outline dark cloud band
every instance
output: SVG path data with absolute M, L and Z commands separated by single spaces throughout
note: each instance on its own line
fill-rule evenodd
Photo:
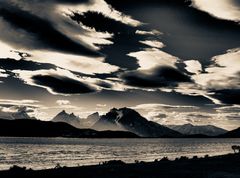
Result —
M 180 82 L 191 82 L 191 81 L 190 77 L 171 67 L 161 67 L 154 69 L 150 74 L 148 73 L 144 73 L 139 71 L 129 72 L 122 75 L 122 77 L 127 85 L 135 86 L 140 87 L 147 87 L 151 88 L 151 87 L 155 88 L 158 87 L 175 86 Z
M 32 78 L 37 85 L 39 85 L 50 88 L 53 92 L 63 94 L 67 94 L 65 95 L 72 94 L 76 94 L 91 93 L 97 91 L 88 85 L 76 80 L 70 78 L 58 76 L 51 75 L 36 75 L 32 77 Z

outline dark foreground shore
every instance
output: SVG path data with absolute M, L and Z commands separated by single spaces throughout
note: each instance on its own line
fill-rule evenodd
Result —
M 60 178 L 240 178 L 240 154 L 228 154 L 228 155 L 200 158 L 195 157 L 191 159 L 184 157 L 179 158 L 173 161 L 170 161 L 166 158 L 152 162 L 139 162 L 132 164 L 126 164 L 121 161 L 111 161 L 97 165 L 93 166 L 71 167 L 62 167 L 58 166 L 54 169 L 42 170 L 30 170 L 23 168 L 13 167 L 9 170 L 5 171 L 0 171 L 0 178 L 6 178 L 10 177 L 19 178 L 51 178 L 55 177 Z

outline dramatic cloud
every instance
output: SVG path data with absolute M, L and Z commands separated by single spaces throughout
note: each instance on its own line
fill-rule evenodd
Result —
M 159 50 L 155 48 L 149 48 L 151 49 L 146 49 L 143 51 L 129 53 L 128 55 L 137 59 L 140 66 L 139 70 L 146 70 L 151 69 L 157 66 L 170 66 L 175 67 L 175 65 L 178 60 L 178 58 L 167 53 L 163 51 Z
M 70 94 L 79 94 L 95 92 L 97 89 L 92 84 L 88 84 L 88 83 L 83 80 L 85 79 L 76 76 L 70 72 L 68 71 L 57 68 L 56 70 L 50 69 L 52 70 L 42 70 L 32 71 L 14 70 L 13 72 L 17 74 L 19 78 L 29 85 L 36 86 L 44 88 L 46 88 L 50 93 L 55 94 L 69 95 Z
M 107 16 L 101 13 L 92 11 L 89 11 L 82 14 L 75 12 L 69 15 L 71 19 L 75 21 L 79 24 L 82 24 L 90 28 L 94 28 L 96 31 L 101 32 L 107 32 L 116 34 L 121 32 L 126 31 L 129 29 L 129 25 L 123 23 L 123 21 L 117 21 L 109 16 Z M 135 33 L 135 29 L 133 26 L 129 32 Z
M 166 45 L 163 49 L 165 51 L 184 60 L 198 59 L 202 65 L 209 65 L 209 59 L 214 56 L 228 49 L 235 48 L 240 45 L 239 42 L 239 32 L 240 26 L 234 22 L 215 18 L 208 14 L 190 6 L 192 1 L 178 0 L 177 1 L 171 0 L 167 1 L 145 0 L 139 1 L 135 0 L 131 0 L 131 2 L 124 0 L 120 2 L 112 0 L 106 0 L 116 8 L 130 14 L 135 18 L 149 25 L 150 28 L 144 29 L 144 31 L 150 31 L 156 29 L 164 34 L 158 39 Z M 216 5 L 219 5 L 217 1 Z M 228 11 L 227 9 L 223 13 Z M 208 6 L 207 2 L 206 6 Z
M 191 82 L 191 78 L 186 75 L 182 73 L 176 69 L 171 67 L 166 66 L 162 66 L 154 69 L 150 71 L 151 70 L 145 71 L 135 71 L 126 73 L 122 75 L 122 77 L 126 84 L 131 86 L 144 87 L 155 88 L 166 87 L 170 86 L 171 87 L 177 86 L 179 82 Z
M 213 64 L 205 69 L 206 72 L 199 75 L 197 75 L 193 77 L 196 82 L 196 83 L 209 89 L 235 89 L 239 88 L 240 84 L 240 80 L 239 76 L 240 72 L 240 49 L 236 49 L 230 50 L 225 54 L 213 57 L 212 60 Z
M 200 62 L 196 60 L 187 60 L 189 61 L 184 61 L 184 62 L 186 65 L 185 69 L 189 72 L 195 74 L 201 73 L 202 71 L 202 66 Z
M 87 4 L 75 5 L 74 6 L 70 5 L 66 6 L 67 5 L 61 6 L 60 6 L 57 8 L 61 11 L 63 11 L 67 9 L 71 9 L 72 11 L 81 12 L 81 13 L 89 11 L 97 12 L 101 13 L 106 16 L 117 21 L 119 21 L 129 25 L 136 26 L 142 25 L 140 24 L 142 23 L 138 21 L 133 19 L 129 16 L 125 15 L 122 13 L 118 11 L 113 8 L 103 0 L 92 0 L 92 2 Z
M 36 76 L 32 76 L 32 79 L 37 85 L 49 87 L 52 91 L 52 92 L 64 94 L 71 94 L 90 93 L 95 91 L 95 90 L 89 86 L 77 80 L 74 80 L 70 78 L 65 77 L 61 77 L 52 75 L 45 75 L 47 76 L 39 75 L 34 75 Z
M 114 43 L 110 40 L 113 38 L 113 34 L 111 34 L 107 32 L 98 32 L 94 30 L 96 29 L 86 27 L 85 29 L 89 30 L 87 31 L 85 35 L 81 35 L 77 36 L 78 39 L 85 42 L 88 45 L 92 48 L 96 50 L 100 50 L 101 48 L 101 46 L 107 45 L 111 45 Z
M 213 64 L 207 68 L 205 68 L 206 73 L 202 73 L 198 75 L 193 76 L 194 81 L 199 85 L 200 85 L 202 89 L 209 91 L 210 95 L 218 99 L 224 103 L 233 103 L 239 104 L 240 90 L 240 49 L 238 48 L 236 49 L 230 50 L 225 54 L 213 57 L 212 60 Z
M 46 51 L 34 50 L 29 50 L 28 53 L 19 52 L 9 47 L 4 46 L 1 50 L 3 53 L 0 54 L 0 67 L 11 70 L 15 69 L 32 70 L 43 69 L 47 69 L 59 67 L 76 72 L 81 73 L 87 74 L 108 73 L 114 72 L 120 69 L 119 67 L 105 63 L 104 58 L 102 57 L 90 57 L 79 55 L 68 54 L 57 52 Z M 104 71 L 102 70 L 104 67 Z M 1 42 L 0 45 L 1 48 Z
M 94 50 L 99 49 L 98 44 L 105 45 L 113 44 L 109 40 L 113 35 L 106 33 L 98 33 L 92 28 L 87 27 L 81 24 L 74 23 L 68 16 L 73 12 L 85 13 L 91 11 L 103 14 L 107 17 L 119 22 L 119 24 L 124 23 L 127 25 L 137 26 L 141 23 L 115 10 L 107 4 L 104 0 L 80 1 L 59 1 L 55 0 L 49 1 L 34 1 L 34 3 L 29 3 L 26 1 L 18 1 L 14 0 L 6 1 L 1 0 L 0 3 L 1 7 L 0 12 L 0 29 L 2 33 L 1 39 L 18 49 L 44 49 L 65 52 L 80 55 L 95 56 L 99 56 L 99 53 Z
M 30 115 L 45 120 L 49 120 L 60 111 L 64 109 L 84 117 L 96 111 L 103 113 L 114 107 L 134 107 L 150 120 L 156 121 L 162 124 L 181 124 L 190 122 L 197 125 L 212 124 L 230 129 L 239 126 L 240 76 L 240 50 L 239 19 L 239 3 L 235 0 L 227 0 L 208 2 L 204 0 L 194 0 L 190 1 L 180 0 L 130 0 L 35 0 L 30 3 L 26 0 L 0 0 L 0 90 L 1 96 L 10 100 L 0 100 L 0 109 L 2 113 L 12 113 L 26 107 Z M 28 103 L 24 98 L 31 99 Z
M 41 63 L 25 60 L 24 59 L 18 60 L 13 59 L 9 58 L 0 58 L 0 67 L 4 68 L 5 70 L 9 70 L 9 71 L 17 69 L 24 70 L 32 70 L 49 69 L 54 69 L 57 67 L 53 64 L 45 63 Z
M 47 63 L 55 65 L 61 68 L 62 68 L 76 72 L 87 74 L 108 73 L 114 72 L 120 69 L 116 66 L 111 65 L 104 62 L 104 58 L 93 58 L 68 54 L 51 52 L 49 51 L 34 51 L 31 53 L 31 57 L 28 57 L 24 60 L 28 60 L 33 61 L 40 63 Z
M 68 37 L 64 34 L 57 30 L 51 23 L 44 19 L 27 11 L 7 4 L 6 6 L 3 5 L 0 10 L 0 16 L 5 21 L 1 21 L 1 27 L 5 28 L 9 25 L 16 28 L 18 34 L 21 30 L 25 32 L 24 37 L 29 41 L 30 44 L 26 44 L 27 48 L 38 49 L 50 49 L 77 54 L 81 54 L 93 56 L 99 55 L 94 51 L 86 47 L 82 44 L 76 42 L 72 39 Z M 14 33 L 9 33 L 7 29 L 2 29 L 4 35 L 3 40 L 4 40 L 12 44 L 19 47 L 19 44 L 15 43 L 13 44 L 12 41 Z M 21 45 L 24 45 L 24 39 L 22 39 Z M 28 36 L 32 36 L 29 39 Z
M 220 0 L 222 1 L 216 0 L 210 0 L 212 1 L 206 0 L 192 0 L 193 4 L 193 6 L 210 14 L 218 18 L 240 22 L 240 6 L 237 6 L 240 4 L 237 4 L 238 0 Z

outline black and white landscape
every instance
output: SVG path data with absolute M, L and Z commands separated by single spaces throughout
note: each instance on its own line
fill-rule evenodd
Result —
M 189 123 L 195 125 L 213 125 L 229 130 L 239 127 L 239 47 L 240 43 L 239 26 L 239 5 L 238 0 L 223 0 L 219 3 L 214 0 L 210 3 L 203 0 L 169 0 L 132 1 L 92 0 L 60 1 L 56 0 L 42 1 L 38 0 L 33 3 L 22 0 L 0 0 L 0 27 L 1 33 L 0 46 L 1 50 L 0 61 L 0 88 L 1 94 L 0 103 L 1 115 L 7 112 L 13 112 L 22 108 L 26 110 L 31 116 L 44 120 L 50 120 L 58 112 L 65 110 L 83 118 L 97 111 L 101 114 L 105 113 L 114 107 L 118 108 L 127 107 L 135 109 L 148 119 L 164 125 L 181 125 Z
M 203 125 L 199 126 L 190 124 L 178 125 L 162 125 L 152 121 L 149 121 L 134 110 L 129 108 L 121 108 L 119 109 L 113 108 L 103 116 L 96 112 L 90 115 L 86 118 L 81 118 L 72 113 L 68 113 L 64 110 L 59 113 L 50 121 L 41 121 L 29 116 L 26 111 L 19 111 L 1 117 L 0 122 L 0 136 L 12 136 L 19 137 L 23 136 L 30 137 L 62 137 L 93 138 L 97 137 L 108 138 L 133 138 L 169 138 L 204 137 L 219 137 L 240 138 L 239 128 L 230 131 L 211 125 Z M 102 133 L 98 136 L 96 133 Z M 110 135 L 104 134 L 105 133 L 109 133 Z M 115 136 L 111 135 L 117 133 Z
M 172 159 L 182 156 L 213 156 L 227 154 L 240 147 L 240 124 L 240 0 L 81 0 L 0 0 L 0 166 L 0 170 L 16 165 L 39 169 L 50 169 L 53 164 L 65 166 L 88 165 L 118 159 L 132 164 L 135 158 L 139 161 L 153 161 L 155 157 L 168 157 Z M 234 172 L 233 176 L 227 173 L 225 177 L 238 177 L 240 172 L 226 166 L 224 160 L 228 160 L 233 165 L 236 155 L 223 157 L 213 157 L 212 162 L 223 161 L 222 167 L 226 167 L 225 172 Z M 197 174 L 182 174 L 182 177 L 215 177 L 224 177 L 224 173 L 213 173 L 209 171 L 204 175 L 195 172 Z M 163 163 L 148 167 L 153 173 L 152 177 L 159 177 L 152 167 L 160 165 L 163 169 L 167 164 L 177 165 L 177 161 L 163 165 Z M 185 159 L 187 165 L 197 160 L 196 166 L 200 168 L 201 160 L 195 159 L 190 161 Z M 13 171 L 24 171 L 15 166 Z M 132 177 L 142 177 L 133 173 Z M 127 170 L 134 170 L 128 166 Z M 122 162 L 116 162 L 124 166 Z M 142 167 L 137 165 L 136 169 Z

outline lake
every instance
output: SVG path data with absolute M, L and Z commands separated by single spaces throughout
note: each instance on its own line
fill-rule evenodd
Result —
M 0 139 L 0 170 L 7 169 L 13 165 L 25 166 L 29 168 L 37 169 L 52 168 L 58 163 L 62 166 L 69 166 L 88 165 L 97 164 L 100 162 L 116 159 L 117 160 L 122 160 L 126 162 L 134 162 L 135 160 L 144 161 L 152 161 L 156 159 L 160 159 L 165 156 L 169 157 L 171 159 L 182 156 L 186 156 L 191 157 L 195 155 L 199 156 L 210 155 L 218 155 L 232 152 L 231 145 L 240 145 L 240 139 L 203 139 L 199 138 L 187 139 L 101 139 L 55 138 L 13 138 L 5 137 Z

